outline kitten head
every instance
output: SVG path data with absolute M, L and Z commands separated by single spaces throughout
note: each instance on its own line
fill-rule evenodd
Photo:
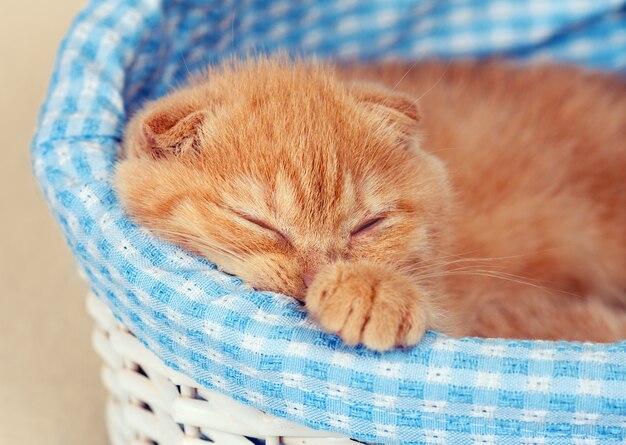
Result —
M 337 260 L 383 262 L 408 271 L 427 264 L 441 250 L 450 193 L 442 163 L 417 147 L 416 130 L 419 118 L 415 103 L 406 97 L 375 85 L 343 83 L 335 77 L 332 69 L 321 64 L 265 59 L 231 64 L 209 72 L 206 77 L 146 106 L 129 124 L 125 138 L 125 158 L 119 162 L 115 180 L 121 198 L 131 217 L 153 232 L 203 256 L 257 288 L 284 293 L 302 299 L 309 284 L 323 265 Z

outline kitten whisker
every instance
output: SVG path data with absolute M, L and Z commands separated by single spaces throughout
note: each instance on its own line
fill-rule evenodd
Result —
M 423 58 L 418 58 L 409 68 L 401 78 L 396 82 L 392 88 L 392 91 L 395 91 L 396 89 L 400 84 L 415 67 L 422 59 Z
M 153 232 L 158 235 L 167 238 L 169 235 L 181 238 L 182 240 L 197 243 L 201 247 L 212 249 L 221 254 L 224 254 L 239 260 L 244 260 L 244 257 L 236 253 L 222 245 L 212 240 L 191 234 L 177 231 L 159 228 L 160 229 L 153 229 Z
M 448 70 L 450 65 L 450 62 L 448 61 L 443 71 L 443 72 L 434 84 L 427 90 L 416 99 L 416 102 L 419 102 L 424 96 L 432 91 L 441 81 L 447 73 Z
M 464 263 L 475 263 L 483 261 L 488 262 L 492 262 L 519 259 L 530 256 L 555 250 L 559 248 L 549 248 L 545 249 L 537 250 L 521 254 L 496 257 L 468 257 L 460 258 L 450 261 L 437 261 L 440 260 L 444 260 L 447 258 L 458 257 L 462 255 L 478 251 L 480 249 L 477 249 L 459 254 L 453 254 L 432 258 L 428 264 L 422 266 L 423 268 L 444 267 L 455 264 Z M 420 267 L 414 270 L 420 270 Z
M 426 275 L 417 276 L 417 281 L 425 280 L 435 278 L 444 278 L 450 276 L 476 276 L 499 279 L 535 288 L 546 292 L 547 293 L 557 293 L 569 295 L 576 297 L 579 295 L 567 291 L 546 286 L 535 280 L 513 274 L 512 274 L 490 270 L 477 269 L 473 270 L 471 269 L 465 270 L 459 269 L 457 270 L 443 271 Z

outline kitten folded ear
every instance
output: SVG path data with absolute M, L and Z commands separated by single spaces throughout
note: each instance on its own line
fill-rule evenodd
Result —
M 170 100 L 150 108 L 136 116 L 129 126 L 125 138 L 127 156 L 156 159 L 173 156 L 178 156 L 194 152 L 198 147 L 201 125 L 210 112 L 206 109 L 198 109 L 196 105 L 181 100 L 177 101 Z
M 355 85 L 352 90 L 353 96 L 360 102 L 369 106 L 375 112 L 385 119 L 397 125 L 407 134 L 412 132 L 421 118 L 416 102 L 409 97 L 403 94 L 392 91 L 373 85 Z

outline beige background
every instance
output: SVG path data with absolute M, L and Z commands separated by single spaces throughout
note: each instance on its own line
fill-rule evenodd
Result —
M 74 262 L 32 176 L 28 156 L 28 149 L 39 107 L 45 95 L 57 48 L 73 17 L 83 4 L 84 0 L 0 0 L 0 133 L 2 137 L 0 171 L 0 444 L 28 445 L 33 444 L 67 445 L 80 444 L 107 444 L 103 416 L 104 391 L 99 380 L 99 361 L 90 347 L 90 321 L 84 311 L 84 288 L 74 272 Z

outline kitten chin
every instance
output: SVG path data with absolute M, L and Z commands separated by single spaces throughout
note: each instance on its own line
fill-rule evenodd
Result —
M 447 63 L 427 62 L 411 67 L 395 64 L 334 67 L 316 62 L 291 61 L 281 57 L 226 63 L 171 94 L 145 106 L 129 123 L 124 140 L 124 157 L 118 164 L 114 183 L 130 216 L 157 235 L 200 254 L 259 289 L 281 292 L 299 298 L 324 329 L 338 334 L 349 344 L 362 343 L 378 351 L 417 343 L 426 329 L 433 328 L 450 334 L 610 341 L 626 337 L 625 311 L 606 309 L 613 304 L 625 304 L 626 274 L 626 196 L 618 191 L 626 165 L 626 88 L 620 79 L 563 67 L 512 68 L 502 64 Z

